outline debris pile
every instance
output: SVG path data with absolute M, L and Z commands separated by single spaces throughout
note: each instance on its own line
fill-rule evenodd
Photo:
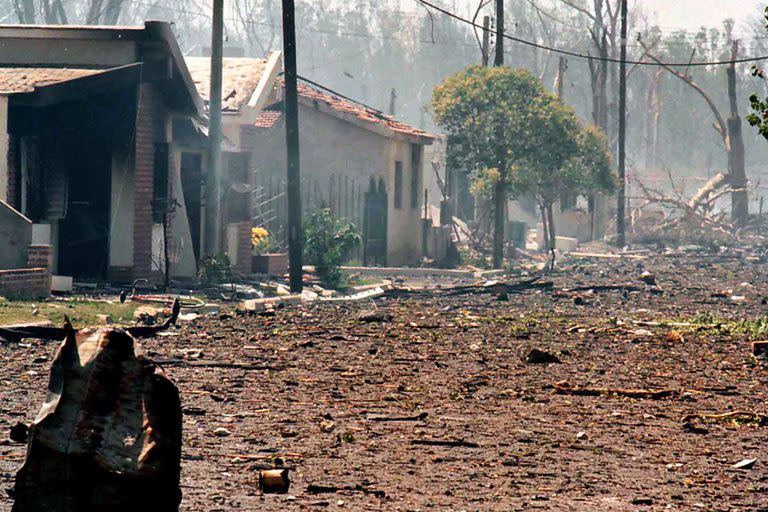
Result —
M 84 330 L 77 333 L 67 321 L 64 329 L 65 337 L 52 365 L 46 398 L 40 411 L 29 429 L 26 459 L 15 478 L 13 512 L 37 512 L 45 510 L 68 512 L 96 510 L 131 511 L 146 509 L 162 512 L 177 511 L 181 500 L 180 471 L 182 419 L 179 392 L 169 380 L 156 372 L 155 365 L 148 359 L 136 355 L 133 337 L 125 331 L 112 329 Z

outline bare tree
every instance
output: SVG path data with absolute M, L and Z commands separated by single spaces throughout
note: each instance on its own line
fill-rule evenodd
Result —
M 703 87 L 694 81 L 690 75 L 677 70 L 661 61 L 658 57 L 654 56 L 647 44 L 638 36 L 638 41 L 648 57 L 662 68 L 685 83 L 701 96 L 709 107 L 715 119 L 714 128 L 720 136 L 727 154 L 729 171 L 728 175 L 730 184 L 732 188 L 732 217 L 737 226 L 744 226 L 748 219 L 748 200 L 746 188 L 747 182 L 745 171 L 745 153 L 741 125 L 741 120 L 738 110 L 735 63 L 731 63 L 727 68 L 728 80 L 728 92 L 731 114 L 727 122 L 721 113 L 711 95 L 706 92 Z M 732 41 L 731 61 L 735 60 L 738 55 L 738 41 Z

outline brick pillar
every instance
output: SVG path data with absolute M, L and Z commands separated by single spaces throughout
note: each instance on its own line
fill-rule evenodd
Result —
M 8 145 L 7 180 L 6 196 L 7 198 L 6 202 L 15 209 L 20 209 L 20 184 L 18 183 L 19 173 L 17 167 L 17 163 L 19 148 L 19 138 L 14 136 L 9 136 Z
M 8 202 L 9 168 L 10 159 L 9 150 L 8 119 L 9 110 L 8 96 L 0 95 L 0 200 Z
M 29 269 L 45 269 L 45 274 L 39 277 L 42 282 L 36 294 L 41 297 L 49 297 L 51 289 L 53 258 L 53 245 L 30 245 L 28 248 L 27 257 Z
M 134 279 L 151 277 L 152 227 L 153 223 L 152 214 L 154 158 L 153 119 L 153 90 L 149 84 L 141 84 L 138 90 L 137 110 L 135 132 L 135 192 L 133 237 L 134 241 L 133 274 Z
M 252 253 L 251 249 L 252 245 L 251 226 L 251 222 L 242 222 L 237 224 L 237 262 L 232 269 L 234 274 L 246 276 L 252 274 Z

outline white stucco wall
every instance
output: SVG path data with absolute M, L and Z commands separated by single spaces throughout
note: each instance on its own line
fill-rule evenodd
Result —
M 113 150 L 112 163 L 111 200 L 110 244 L 109 265 L 113 267 L 133 267 L 133 262 L 134 195 L 135 191 L 134 162 L 133 153 L 130 149 L 121 149 L 117 147 Z
M 175 146 L 172 149 L 172 166 L 169 170 L 169 177 L 172 181 L 171 185 L 173 197 L 180 206 L 177 207 L 171 223 L 172 229 L 172 256 L 177 261 L 172 261 L 171 272 L 172 277 L 177 278 L 194 279 L 197 275 L 197 270 L 192 239 L 188 220 L 181 179 L 181 173 L 182 149 Z
M 8 97 L 0 94 L 0 200 L 4 201 L 8 201 L 8 171 L 9 173 L 8 164 L 9 138 L 8 133 Z
M 306 106 L 302 105 L 300 111 L 301 175 L 318 181 L 322 191 L 327 195 L 332 174 L 348 175 L 366 191 L 371 176 L 386 179 L 389 200 L 388 233 L 388 265 L 408 265 L 418 263 L 421 257 L 420 210 L 411 208 L 411 184 L 410 143 L 395 141 Z M 255 142 L 252 165 L 258 172 L 283 176 L 285 172 L 285 125 L 282 119 L 272 129 L 261 131 Z M 403 210 L 394 210 L 394 177 L 396 160 L 403 161 Z M 419 206 L 423 202 L 420 192 Z
M 389 151 L 390 155 L 388 199 L 389 203 L 388 213 L 388 265 L 395 266 L 414 264 L 418 263 L 422 255 L 421 245 L 422 231 L 420 209 L 423 203 L 423 189 L 419 186 L 417 206 L 413 209 L 411 200 L 412 188 L 411 178 L 413 170 L 411 148 L 409 143 L 398 141 L 391 141 Z M 402 201 L 400 209 L 395 208 L 395 164 L 398 160 L 403 163 Z

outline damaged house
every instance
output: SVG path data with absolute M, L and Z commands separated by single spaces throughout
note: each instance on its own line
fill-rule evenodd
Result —
M 14 243 L 6 243 L 3 268 L 20 268 L 41 260 L 37 247 L 48 247 L 48 273 L 94 282 L 128 283 L 141 279 L 161 281 L 166 270 L 175 280 L 195 280 L 205 249 L 205 184 L 207 173 L 207 109 L 211 59 L 183 57 L 169 24 L 149 21 L 142 27 L 54 26 L 0 26 L 0 236 Z M 338 216 L 354 222 L 363 233 L 365 243 L 359 259 L 371 264 L 405 265 L 418 263 L 423 254 L 422 211 L 425 168 L 424 149 L 435 137 L 306 80 L 299 83 L 304 212 L 328 204 Z M 288 206 L 279 184 L 284 180 L 285 150 L 280 52 L 263 59 L 226 58 L 223 71 L 222 246 L 216 252 L 228 253 L 234 274 L 246 275 L 251 271 L 251 226 L 268 224 L 273 235 L 283 231 Z
M 195 279 L 205 233 L 204 186 L 207 166 L 206 155 L 205 107 L 168 23 L 148 22 L 142 27 L 0 26 L 0 201 L 0 208 L 12 210 L 34 223 L 34 242 L 52 245 L 52 273 L 90 281 L 122 283 L 141 279 L 158 280 L 164 272 L 167 253 L 173 278 Z M 236 272 L 250 272 L 250 201 L 229 197 L 223 232 L 236 233 L 219 252 L 229 252 Z M 248 187 L 247 165 L 237 152 L 225 154 L 223 181 Z M 242 111 L 255 118 L 246 104 Z
M 337 216 L 354 223 L 363 234 L 364 248 L 360 257 L 368 264 L 408 265 L 418 263 L 423 253 L 421 214 L 423 206 L 424 174 L 430 168 L 424 157 L 424 148 L 435 140 L 434 136 L 396 120 L 376 110 L 304 80 L 299 83 L 299 114 L 302 169 L 302 209 L 306 215 L 320 205 L 329 206 Z M 243 189 L 250 189 L 255 224 L 268 227 L 271 234 L 283 234 L 287 217 L 286 186 L 284 179 L 286 166 L 285 127 L 283 116 L 283 81 L 278 78 L 282 69 L 280 54 L 274 53 L 265 59 L 224 58 L 222 95 L 225 166 L 229 163 L 235 181 L 224 185 L 228 190 L 223 193 L 238 198 L 234 186 L 243 176 L 233 169 L 249 168 L 249 181 Z M 187 58 L 187 63 L 200 94 L 207 102 L 210 79 L 210 59 L 205 57 Z M 236 238 L 234 223 L 230 223 L 229 244 L 233 245 Z
M 425 146 L 431 145 L 436 137 L 374 109 L 302 78 L 299 82 L 299 126 L 301 141 L 302 181 L 305 211 L 320 204 L 329 205 L 337 215 L 355 223 L 363 234 L 363 263 L 368 264 L 403 266 L 418 264 L 424 254 L 422 216 L 425 173 L 431 172 L 431 163 L 425 160 Z M 259 172 L 268 180 L 285 168 L 285 151 L 283 105 L 283 81 L 275 87 L 270 103 L 260 115 L 256 125 L 255 151 L 261 155 Z

